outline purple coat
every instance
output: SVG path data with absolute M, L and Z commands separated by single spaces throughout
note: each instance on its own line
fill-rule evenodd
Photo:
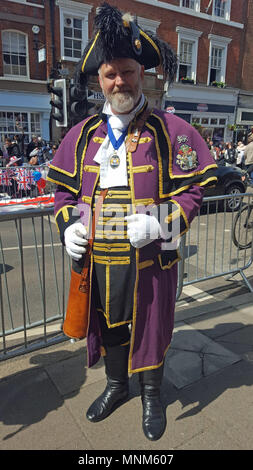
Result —
M 214 170 L 216 166 L 205 142 L 193 127 L 174 115 L 153 109 L 143 129 L 137 150 L 129 156 L 130 170 L 130 182 L 132 202 L 136 207 L 136 211 L 143 211 L 143 206 L 159 206 L 159 221 L 164 231 L 166 240 L 174 241 L 187 231 L 202 202 L 203 186 L 215 183 Z M 136 274 L 132 328 L 129 358 L 129 373 L 160 367 L 171 341 L 174 322 L 174 314 L 177 285 L 177 262 L 180 258 L 174 242 L 165 247 L 164 240 L 159 239 L 140 249 L 136 249 Z M 107 125 L 100 116 L 93 116 L 80 123 L 70 130 L 61 144 L 52 162 L 48 179 L 58 184 L 55 199 L 55 216 L 63 242 L 65 228 L 81 216 L 84 226 L 89 227 L 90 209 L 94 192 L 99 176 L 99 166 L 93 159 L 107 133 Z M 98 320 L 93 298 L 92 291 L 89 328 L 87 337 L 88 359 L 88 367 L 94 365 L 100 357 L 101 339 Z M 80 214 L 75 216 L 74 209 L 78 206 Z

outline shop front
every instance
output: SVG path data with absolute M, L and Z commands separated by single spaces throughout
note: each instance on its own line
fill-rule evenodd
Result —
M 165 96 L 163 104 L 164 109 L 173 108 L 175 114 L 193 125 L 201 134 L 205 139 L 210 138 L 214 143 L 214 145 L 233 141 L 235 120 L 236 118 L 237 92 L 233 89 L 218 90 L 208 86 L 190 85 L 175 84 L 172 88 L 168 90 Z
M 33 135 L 41 136 L 44 141 L 49 141 L 50 137 L 49 134 L 50 106 L 49 102 L 50 98 L 49 94 L 6 91 L 0 91 L 0 140 L 2 145 L 6 137 L 14 138 L 14 135 L 19 134 L 23 131 L 25 136 L 25 143 L 28 143 L 31 139 Z

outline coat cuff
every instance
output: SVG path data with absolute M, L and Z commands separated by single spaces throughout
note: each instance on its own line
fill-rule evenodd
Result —
M 157 212 L 152 214 L 158 219 L 161 228 L 160 232 L 161 234 L 161 238 L 167 242 L 174 243 L 189 229 L 189 223 L 185 213 L 182 207 L 177 201 L 171 199 L 171 200 L 157 206 Z
M 61 242 L 64 244 L 64 233 L 67 227 L 71 225 L 76 222 L 80 221 L 80 214 L 77 214 L 77 211 L 75 206 L 67 205 L 68 206 L 63 206 L 55 215 L 55 219 L 58 231 L 60 235 Z

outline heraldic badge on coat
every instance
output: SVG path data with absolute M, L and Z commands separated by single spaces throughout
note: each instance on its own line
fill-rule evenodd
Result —
M 178 140 L 180 144 L 181 143 L 184 142 L 180 147 L 178 151 L 178 153 L 176 157 L 176 164 L 184 171 L 192 170 L 196 168 L 197 168 L 198 164 L 197 152 L 190 147 L 187 143 L 184 143 L 189 139 L 185 136 L 178 136 Z

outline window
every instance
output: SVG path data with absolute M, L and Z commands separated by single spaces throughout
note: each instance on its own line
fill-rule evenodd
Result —
M 71 17 L 64 15 L 64 57 L 76 58 L 81 59 L 82 49 L 82 19 L 78 18 Z
M 139 25 L 141 29 L 149 31 L 155 35 L 156 35 L 157 28 L 159 27 L 160 23 L 160 22 L 141 17 L 138 17 L 137 19 L 138 25 Z M 145 72 L 157 73 L 156 72 L 155 66 L 154 68 L 146 70 Z
M 223 49 L 221 48 L 216 47 L 212 47 L 211 55 L 211 59 L 210 78 L 210 84 L 214 81 L 223 81 L 221 80 L 222 74 L 222 63 Z
M 198 40 L 202 33 L 196 30 L 193 30 L 178 26 L 176 30 L 178 34 L 178 48 L 179 66 L 177 79 L 180 81 L 183 78 L 188 78 L 196 82 L 197 74 L 197 68 L 198 46 Z
M 179 65 L 179 81 L 181 78 L 185 78 L 187 77 L 192 78 L 192 53 L 194 44 L 191 42 L 186 41 L 182 40 L 180 44 Z
M 214 12 L 215 16 L 225 17 L 225 2 L 221 0 L 215 0 L 214 3 Z
M 200 11 L 200 0 L 180 0 L 180 7 L 183 7 L 191 9 L 196 11 Z
M 238 124 L 242 125 L 253 126 L 253 113 L 252 109 L 248 108 L 238 108 L 237 121 Z
M 223 18 L 230 21 L 231 0 L 214 0 L 213 3 L 213 15 L 218 17 Z
M 61 45 L 61 55 L 62 59 L 76 62 L 80 60 L 84 49 L 88 41 L 88 16 L 93 6 L 69 0 L 58 0 L 58 4 L 60 9 L 60 23 Z
M 182 0 L 182 6 L 185 7 L 193 9 L 195 8 L 195 0 Z
M 226 37 L 217 36 L 210 33 L 208 37 L 210 41 L 209 58 L 209 65 L 208 80 L 207 84 L 211 84 L 216 81 L 225 83 L 226 73 L 227 51 L 228 45 L 231 41 L 231 39 Z
M 14 31 L 3 31 L 2 34 L 3 61 L 3 67 L 4 75 L 15 76 L 27 76 L 27 39 L 25 34 Z
M 224 141 L 225 131 L 227 124 L 227 119 L 225 118 L 210 117 L 206 115 L 203 116 L 193 115 L 191 121 L 192 124 L 197 124 L 201 125 L 202 129 L 201 134 L 204 139 L 208 138 L 208 137 L 212 139 L 215 145 L 217 145 L 221 142 Z
M 0 111 L 0 138 L 2 143 L 5 137 L 9 137 L 13 138 L 13 136 L 21 133 L 20 128 L 24 129 L 25 138 L 25 142 L 28 143 L 31 139 L 32 134 L 41 135 L 41 117 L 39 113 L 24 113 L 16 112 Z

